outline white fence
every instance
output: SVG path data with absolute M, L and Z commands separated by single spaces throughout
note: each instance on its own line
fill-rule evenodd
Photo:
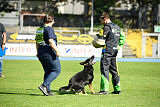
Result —
M 63 57 L 89 57 L 93 55 L 95 55 L 95 57 L 101 57 L 101 55 L 102 49 L 100 48 L 95 48 L 91 45 L 58 45 L 58 48 L 60 52 L 60 55 Z M 6 55 L 13 56 L 36 56 L 37 53 L 35 44 L 6 44 L 6 46 L 8 49 L 6 51 Z M 121 48 L 118 53 L 118 56 L 116 57 L 121 58 L 122 56 L 122 48 Z

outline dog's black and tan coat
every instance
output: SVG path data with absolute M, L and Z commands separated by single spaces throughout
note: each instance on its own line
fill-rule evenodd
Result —
M 84 87 L 85 87 L 87 84 L 92 92 L 93 95 L 94 93 L 94 91 L 92 86 L 92 82 L 94 78 L 94 77 L 93 73 L 94 69 L 92 65 L 95 64 L 94 57 L 93 55 L 92 57 L 88 58 L 86 61 L 79 63 L 84 66 L 84 67 L 83 71 L 79 72 L 72 77 L 71 78 L 69 81 L 69 82 L 68 86 L 61 87 L 59 90 L 59 91 L 63 91 L 72 90 L 76 93 L 82 94 L 86 94 L 85 91 Z

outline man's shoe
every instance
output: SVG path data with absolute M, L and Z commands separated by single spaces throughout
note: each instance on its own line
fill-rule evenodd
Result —
M 51 96 L 56 95 L 51 92 L 51 91 L 47 91 L 47 93 Z
M 5 76 L 1 74 L 0 77 L 4 77 Z
M 95 94 L 97 95 L 107 95 L 109 93 L 106 91 L 101 91 L 97 93 Z
M 42 91 L 45 96 L 49 96 L 48 91 L 47 93 L 47 88 L 42 84 L 37 87 Z
M 121 91 L 113 91 L 112 94 L 121 94 Z

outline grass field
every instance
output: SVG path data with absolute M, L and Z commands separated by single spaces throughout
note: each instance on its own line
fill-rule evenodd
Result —
M 160 63 L 138 62 L 119 62 L 119 71 L 121 80 L 122 94 L 120 95 L 115 95 L 111 94 L 105 95 L 91 95 L 91 91 L 90 91 L 88 86 L 86 86 L 86 91 L 90 95 L 76 95 L 69 93 L 61 93 L 57 90 L 62 86 L 67 85 L 70 78 L 72 76 L 83 69 L 81 65 L 79 65 L 79 61 L 61 61 L 62 71 L 58 78 L 52 83 L 51 88 L 54 94 L 58 94 L 54 96 L 43 96 L 38 87 L 43 81 L 43 71 L 40 63 L 36 60 L 3 60 L 3 73 L 5 76 L 4 78 L 0 78 L 0 107 L 46 107 L 103 107 L 160 107 Z M 94 72 L 93 89 L 94 87 L 95 92 L 99 92 L 100 80 L 99 61 L 94 66 L 95 71 Z M 112 85 L 110 80 L 110 88 L 109 92 L 113 91 Z

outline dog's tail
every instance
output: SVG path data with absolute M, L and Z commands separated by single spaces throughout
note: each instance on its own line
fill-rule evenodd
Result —
M 70 84 L 67 86 L 62 87 L 58 90 L 61 91 L 66 91 L 70 89 L 71 88 L 71 84 Z

